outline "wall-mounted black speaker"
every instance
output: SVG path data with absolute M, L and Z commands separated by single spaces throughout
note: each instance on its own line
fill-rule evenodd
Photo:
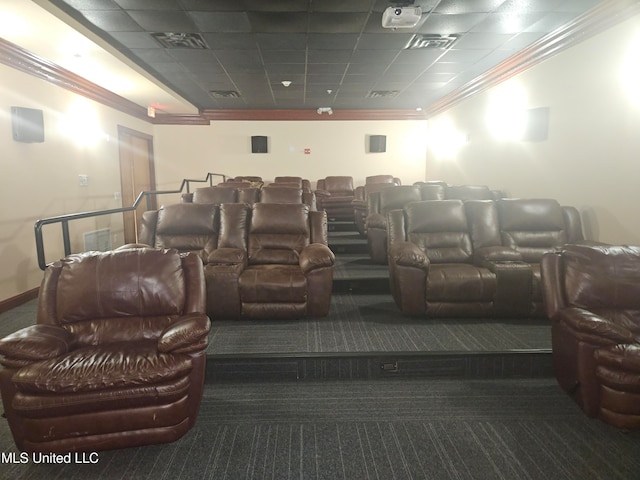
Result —
M 375 153 L 384 152 L 386 151 L 386 135 L 371 135 L 369 138 L 369 152 Z
M 39 143 L 44 142 L 44 131 L 43 110 L 21 107 L 11 106 L 12 122 L 13 140 L 26 143 Z
M 548 136 L 549 112 L 549 107 L 542 107 L 540 108 L 528 109 L 527 113 L 525 130 L 523 136 L 524 141 L 538 142 L 546 140 Z
M 252 153 L 268 153 L 268 136 L 251 136 L 251 149 Z

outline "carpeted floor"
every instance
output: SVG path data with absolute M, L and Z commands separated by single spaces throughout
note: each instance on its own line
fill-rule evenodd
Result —
M 560 391 L 554 379 L 504 380 L 385 379 L 372 381 L 332 382 L 236 382 L 207 385 L 196 427 L 175 443 L 99 453 L 97 464 L 50 465 L 33 463 L 0 465 L 0 479 L 146 479 L 302 479 L 357 480 L 361 479 L 508 480 L 628 480 L 640 478 L 640 438 L 637 433 L 624 433 L 583 415 L 576 405 Z M 0 450 L 6 453 L 15 451 L 5 422 L 0 422 Z

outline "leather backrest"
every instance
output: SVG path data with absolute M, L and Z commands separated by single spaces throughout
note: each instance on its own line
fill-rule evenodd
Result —
M 160 248 L 174 248 L 180 251 L 187 251 L 197 253 L 204 261 L 212 251 L 217 248 L 219 228 L 219 208 L 216 204 L 182 203 L 163 206 L 158 211 L 155 232 L 155 242 L 153 246 Z
M 303 248 L 310 243 L 309 208 L 303 204 L 284 204 L 256 203 L 253 207 L 249 229 L 248 244 L 249 264 L 298 264 L 299 255 Z
M 431 263 L 466 263 L 471 262 L 473 252 L 466 213 L 463 202 L 459 200 L 434 200 L 409 203 L 404 209 L 406 234 L 407 240 L 417 245 L 425 251 Z
M 274 183 L 294 183 L 299 187 L 297 188 L 302 188 L 303 186 L 303 181 L 302 177 L 292 176 L 278 176 L 274 178 Z
M 458 185 L 454 186 L 449 186 L 445 187 L 445 199 L 475 200 L 489 200 L 494 199 L 494 194 L 487 186 L 481 185 Z
M 445 188 L 443 185 L 435 184 L 425 184 L 418 187 L 420 191 L 421 199 L 424 200 L 441 200 L 445 199 Z
M 556 247 L 561 246 L 567 242 L 567 236 L 562 208 L 556 200 L 550 199 L 517 199 L 509 198 L 496 201 L 502 244 L 520 252 L 524 261 L 532 263 L 538 263 L 545 252 L 551 251 Z
M 337 196 L 349 196 L 354 194 L 354 189 L 353 178 L 350 176 L 329 176 L 324 179 L 324 189 L 328 191 Z
M 267 188 L 262 188 L 260 201 L 266 203 L 302 203 L 302 190 L 299 188 L 281 187 L 283 188 L 272 186 Z
M 379 193 L 379 212 L 384 214 L 395 209 L 401 209 L 410 202 L 418 201 L 422 200 L 419 187 L 411 185 L 406 185 L 383 189 Z
M 383 183 L 388 183 L 395 184 L 396 179 L 391 175 L 374 175 L 372 176 L 367 176 L 365 179 L 365 185 Z
M 198 188 L 193 191 L 193 203 L 208 203 L 217 204 L 238 202 L 238 190 L 235 188 L 228 188 L 216 186 L 212 186 L 210 187 Z
M 562 252 L 562 260 L 564 267 L 564 284 L 568 305 L 588 309 L 597 313 L 603 311 L 619 309 L 634 311 L 627 312 L 627 316 L 635 316 L 636 322 L 634 330 L 637 330 L 640 319 L 640 246 L 622 246 L 600 245 L 595 246 L 577 245 L 567 245 Z

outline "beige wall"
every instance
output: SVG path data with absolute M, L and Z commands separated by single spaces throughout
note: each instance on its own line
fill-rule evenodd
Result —
M 556 198 L 564 204 L 577 206 L 581 211 L 587 236 L 604 242 L 640 244 L 640 187 L 640 103 L 634 100 L 622 79 L 630 48 L 640 32 L 640 17 L 635 17 L 546 61 L 499 86 L 473 97 L 428 122 L 430 131 L 445 119 L 469 139 L 453 158 L 438 157 L 432 149 L 428 149 L 427 170 L 431 176 L 444 179 L 451 183 L 479 183 L 506 190 L 511 196 Z M 546 107 L 550 108 L 548 140 L 540 142 L 497 141 L 488 130 L 485 119 L 495 97 L 503 88 L 521 86 L 527 94 L 527 108 Z M 636 79 L 630 79 L 637 96 L 640 83 L 640 50 L 636 50 L 633 62 L 636 69 Z
M 246 175 L 257 175 L 268 181 L 279 175 L 301 176 L 310 180 L 315 188 L 316 181 L 329 175 L 353 175 L 355 185 L 363 184 L 366 176 L 381 174 L 394 174 L 406 184 L 425 179 L 426 121 L 225 121 L 213 123 L 209 126 L 156 126 L 155 131 L 155 147 L 157 180 L 159 188 L 168 189 L 176 188 L 180 179 L 186 176 L 190 178 L 204 178 L 209 171 L 233 176 Z M 367 153 L 368 135 L 386 135 L 386 153 Z M 251 139 L 252 135 L 268 136 L 269 152 L 265 154 L 251 154 Z M 310 149 L 310 154 L 304 154 L 306 148 Z
M 120 190 L 117 138 L 117 124 L 152 134 L 151 124 L 137 120 L 11 68 L 0 64 L 0 162 L 2 171 L 0 183 L 0 302 L 38 286 L 42 278 L 42 273 L 37 264 L 34 231 L 34 223 L 41 218 L 68 213 L 120 207 L 122 202 L 114 200 L 114 193 Z M 12 140 L 11 105 L 44 110 L 45 143 L 19 143 Z M 87 140 L 87 135 L 75 128 L 75 139 L 61 132 L 60 122 L 77 100 L 93 109 L 100 135 L 92 145 L 81 145 L 75 140 Z M 71 226 L 72 245 L 74 249 L 83 244 L 82 232 L 111 227 L 115 245 L 122 241 L 122 222 L 121 215 L 100 217 Z M 45 228 L 48 261 L 53 261 L 63 255 L 59 225 Z M 89 175 L 89 186 L 79 186 L 79 174 Z

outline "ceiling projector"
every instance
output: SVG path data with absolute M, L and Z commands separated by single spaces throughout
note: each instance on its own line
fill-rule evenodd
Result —
M 382 28 L 411 28 L 416 26 L 420 20 L 422 12 L 420 6 L 402 7 L 396 7 L 390 6 L 383 11 L 382 22 Z

